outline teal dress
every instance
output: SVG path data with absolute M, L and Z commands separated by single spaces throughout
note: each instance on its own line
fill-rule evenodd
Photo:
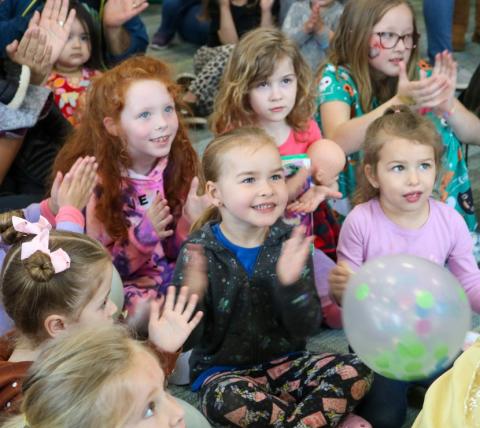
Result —
M 435 187 L 433 196 L 456 209 L 465 220 L 470 231 L 475 231 L 477 227 L 477 220 L 475 216 L 472 191 L 466 163 L 461 145 L 451 128 L 444 119 L 437 116 L 431 111 L 425 114 L 433 122 L 442 139 L 444 147 L 444 153 L 442 157 L 442 167 Z M 358 117 L 364 114 L 360 104 L 358 89 L 347 67 L 340 66 L 336 68 L 333 64 L 326 64 L 318 86 L 317 99 L 317 106 L 330 101 L 341 101 L 351 106 L 351 118 Z M 346 197 L 345 206 L 347 206 L 356 187 L 356 176 L 358 167 L 361 160 L 361 150 L 348 156 L 346 166 L 339 179 L 339 189 Z M 318 107 L 316 119 L 322 129 Z M 378 103 L 375 99 L 372 104 L 373 109 L 378 107 Z

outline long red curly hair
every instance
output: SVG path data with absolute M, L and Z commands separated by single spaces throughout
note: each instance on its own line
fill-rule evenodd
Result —
M 124 107 L 126 93 L 132 83 L 139 80 L 155 80 L 164 84 L 174 100 L 179 120 L 179 126 L 169 154 L 168 163 L 164 173 L 165 195 L 176 223 L 182 212 L 182 208 L 187 196 L 192 178 L 197 175 L 199 163 L 198 158 L 189 140 L 186 128 L 179 113 L 181 102 L 180 89 L 171 79 L 169 67 L 159 60 L 145 56 L 137 56 L 129 59 L 95 79 L 89 89 L 85 111 L 81 121 L 58 154 L 54 164 L 53 173 L 60 171 L 65 174 L 79 156 L 93 155 L 97 158 L 98 166 L 99 184 L 97 194 L 96 216 L 113 239 L 127 239 L 127 221 L 122 211 L 123 203 L 122 196 L 127 184 L 124 172 L 132 163 L 124 140 L 107 132 L 103 122 L 105 117 L 111 117 L 117 124 L 120 120 L 120 115 Z

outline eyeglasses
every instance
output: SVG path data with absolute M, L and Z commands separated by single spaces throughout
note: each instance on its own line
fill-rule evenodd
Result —
M 420 36 L 418 33 L 410 33 L 402 35 L 398 34 L 394 32 L 377 32 L 373 34 L 376 34 L 379 38 L 381 47 L 385 49 L 392 49 L 397 46 L 398 42 L 402 40 L 406 49 L 411 49 L 415 47 L 417 43 Z

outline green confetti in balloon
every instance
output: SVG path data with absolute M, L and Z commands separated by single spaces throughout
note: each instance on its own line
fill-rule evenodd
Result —
M 421 370 L 423 365 L 422 363 L 417 361 L 413 361 L 406 364 L 404 368 L 406 372 L 413 375 L 413 374 L 417 374 L 421 373 Z
M 426 352 L 425 346 L 421 342 L 412 340 L 410 341 L 403 341 L 398 343 L 397 347 L 397 351 L 398 355 L 402 358 L 416 359 L 424 356 Z
M 434 351 L 434 355 L 437 360 L 442 360 L 447 357 L 448 357 L 449 350 L 448 346 L 444 344 L 441 344 L 437 346 Z
M 390 367 L 390 357 L 389 355 L 385 353 L 377 357 L 374 362 L 377 367 L 381 369 L 386 369 Z
M 416 297 L 416 304 L 420 307 L 424 309 L 428 309 L 432 308 L 435 302 L 435 300 L 433 296 L 430 292 L 426 291 L 418 291 Z
M 467 302 L 467 298 L 466 294 L 462 288 L 458 287 L 457 290 L 459 294 L 460 300 L 465 301 L 463 302 Z
M 360 284 L 357 288 L 355 294 L 357 300 L 361 301 L 365 300 L 368 296 L 370 292 L 370 288 L 367 284 L 363 283 L 364 284 Z

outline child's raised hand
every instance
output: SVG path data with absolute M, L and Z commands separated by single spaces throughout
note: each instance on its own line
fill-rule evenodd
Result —
M 330 272 L 328 279 L 331 294 L 336 300 L 338 304 L 341 304 L 343 297 L 343 295 L 347 287 L 347 284 L 353 272 L 350 268 L 347 262 L 341 260 Z
M 399 64 L 399 78 L 397 92 L 397 96 L 401 99 L 403 103 L 411 105 L 417 108 L 433 108 L 445 101 L 446 96 L 445 91 L 448 86 L 448 80 L 446 76 L 437 74 L 427 77 L 424 71 L 421 72 L 421 79 L 417 81 L 410 81 L 407 74 L 405 61 L 401 61 Z
M 182 287 L 176 299 L 175 300 L 176 290 L 175 286 L 169 286 L 167 292 L 163 307 L 161 311 L 162 300 L 154 300 L 150 302 L 150 316 L 148 328 L 149 336 L 149 340 L 159 349 L 163 351 L 173 353 L 178 351 L 185 342 L 190 334 L 200 321 L 204 313 L 199 311 L 192 317 L 199 297 L 195 294 L 189 294 L 188 287 Z
M 313 237 L 305 237 L 305 229 L 302 225 L 294 228 L 289 239 L 283 243 L 281 253 L 277 263 L 276 270 L 278 279 L 281 284 L 285 286 L 289 286 L 298 281 L 304 268 L 311 250 L 311 245 L 313 241 Z
M 333 189 L 327 186 L 317 185 L 310 188 L 298 199 L 287 206 L 287 209 L 292 212 L 301 213 L 310 213 L 316 210 L 319 205 L 325 200 L 329 198 L 338 199 L 342 198 L 342 193 L 335 189 Z
M 37 27 L 33 27 L 27 29 L 19 43 L 16 39 L 6 47 L 6 52 L 10 60 L 18 64 L 28 66 L 31 71 L 31 83 L 37 85 L 41 85 L 50 72 L 52 64 L 51 60 L 52 52 L 51 46 L 47 45 L 47 36 L 44 30 Z
M 148 0 L 108 0 L 105 5 L 103 16 L 103 25 L 107 27 L 121 27 L 125 23 L 145 10 L 149 5 Z
M 57 174 L 52 185 L 51 194 L 49 201 L 49 206 L 52 213 L 56 215 L 60 207 L 65 206 L 73 206 L 79 210 L 83 210 L 91 196 L 96 182 L 96 173 L 98 165 L 94 156 L 87 156 L 83 158 L 79 157 L 64 177 L 61 172 L 57 172 Z
M 452 54 L 445 50 L 444 52 L 438 53 L 435 58 L 435 64 L 433 70 L 432 75 L 444 76 L 447 80 L 447 84 L 443 92 L 444 98 L 435 108 L 437 114 L 442 115 L 451 111 L 455 102 L 455 95 L 457 75 L 457 64 L 454 60 Z
M 151 206 L 148 208 L 146 213 L 160 239 L 164 239 L 172 235 L 174 231 L 170 229 L 167 229 L 168 225 L 173 222 L 173 217 L 170 213 L 170 209 L 168 205 L 168 201 L 159 194 L 155 198 Z
M 198 244 L 189 243 L 187 246 L 187 252 L 186 254 L 187 260 L 185 264 L 184 271 L 183 286 L 188 288 L 189 292 L 197 295 L 201 299 L 202 299 L 208 286 L 207 267 L 207 261 L 202 246 Z
M 208 207 L 212 204 L 210 199 L 208 195 L 206 194 L 198 196 L 199 179 L 195 176 L 192 180 L 185 204 L 183 208 L 183 213 L 187 220 L 190 224 L 194 223 Z

